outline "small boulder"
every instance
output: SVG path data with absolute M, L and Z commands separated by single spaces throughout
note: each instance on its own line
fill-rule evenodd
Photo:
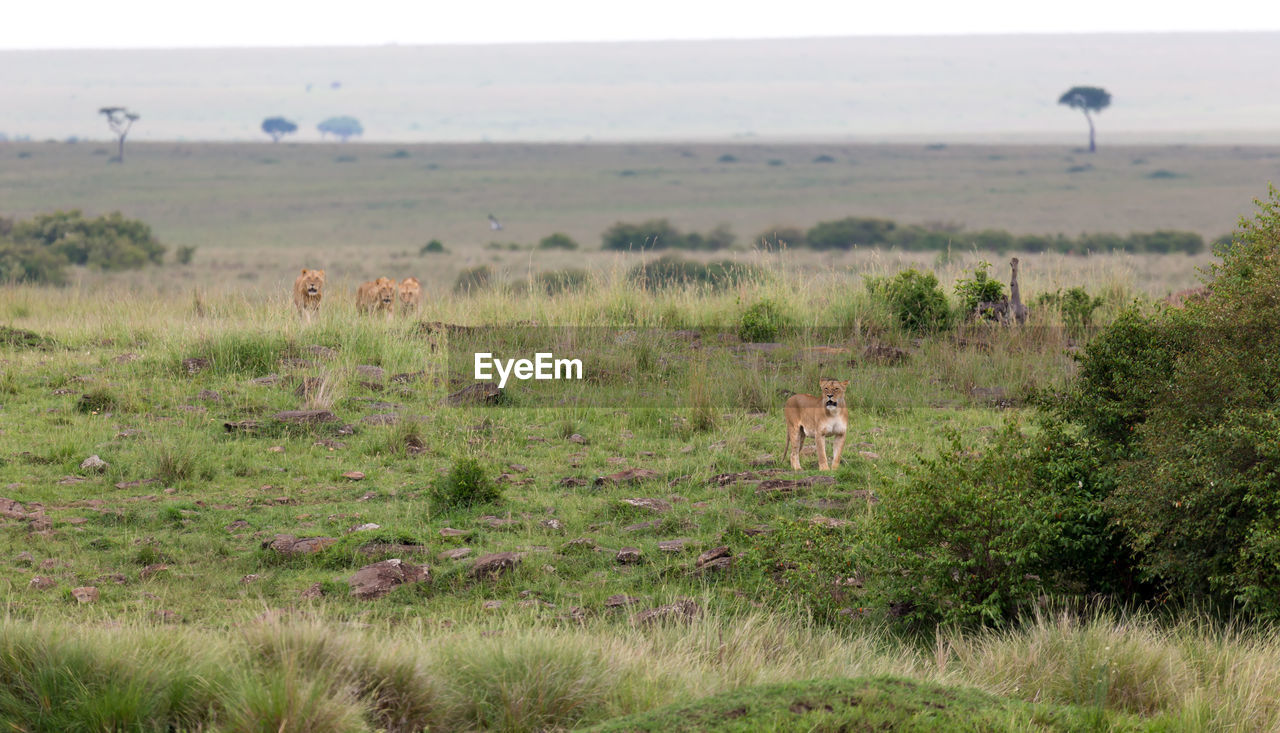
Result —
M 342 474 L 343 477 L 349 480 L 354 481 L 359 481 L 363 480 L 366 476 L 363 472 L 357 471 L 347 471 Z
M 699 605 L 691 599 L 680 599 L 674 603 L 642 611 L 633 616 L 633 623 L 638 626 L 644 626 L 669 621 L 675 621 L 690 622 L 700 614 L 701 610 Z
M 58 584 L 55 579 L 45 576 L 37 576 L 39 575 L 33 577 L 29 583 L 29 587 L 39 590 L 46 590 L 54 587 Z
M 382 597 L 400 584 L 426 582 L 430 580 L 428 567 L 409 564 L 399 559 L 389 559 L 360 568 L 348 581 L 351 588 L 351 596 L 366 600 Z
M 110 465 L 96 454 L 90 456 L 83 461 L 80 465 L 80 470 L 100 473 L 105 472 Z
M 624 547 L 619 550 L 615 556 L 616 562 L 620 564 L 636 564 L 640 562 L 642 558 L 642 554 L 640 548 L 630 547 Z
M 100 594 L 98 588 L 91 586 L 72 588 L 71 593 L 78 603 L 82 604 L 95 602 L 99 600 Z
M 321 551 L 337 542 L 337 538 L 327 537 L 312 537 L 298 538 L 292 535 L 277 534 L 261 544 L 264 549 L 270 549 L 283 555 L 296 555 L 313 554 Z
M 638 498 L 625 498 L 620 501 L 625 504 L 631 506 L 648 510 L 657 513 L 663 513 L 668 511 L 672 508 L 670 503 L 662 499 L 647 497 L 640 497 Z
M 499 552 L 485 555 L 477 558 L 469 573 L 475 578 L 482 579 L 495 579 L 499 576 L 514 569 L 521 561 L 522 557 L 521 553 L 513 552 Z
M 438 554 L 438 559 L 443 560 L 457 560 L 465 558 L 471 554 L 472 550 L 470 547 L 461 547 L 443 551 Z

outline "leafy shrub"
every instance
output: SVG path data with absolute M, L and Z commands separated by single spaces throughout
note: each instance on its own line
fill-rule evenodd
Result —
M 6 223 L 7 234 L 0 234 L 0 278 L 9 282 L 30 282 L 59 284 L 65 281 L 64 267 L 69 264 L 86 265 L 103 270 L 135 269 L 150 264 L 161 264 L 166 248 L 155 239 L 149 226 L 138 220 L 126 219 L 118 212 L 88 220 L 77 210 L 38 215 L 31 220 Z
M 955 291 L 961 302 L 961 311 L 966 317 L 975 313 L 979 303 L 997 301 L 1005 297 L 1003 283 L 990 278 L 988 271 L 991 266 L 989 262 L 981 262 L 973 269 L 971 277 L 962 277 L 956 282 Z
M 657 219 L 635 224 L 617 222 L 602 234 L 603 244 L 602 249 L 617 251 L 644 251 L 652 249 L 662 249 L 672 247 L 678 248 L 682 246 L 682 234 L 665 219 Z
M 790 325 L 790 319 L 780 305 L 773 300 L 765 299 L 755 303 L 745 310 L 740 319 L 738 334 L 741 339 L 746 342 L 769 342 L 776 341 L 779 333 Z
M 857 559 L 868 571 L 868 601 L 907 621 L 925 623 L 996 624 L 1015 619 L 1045 593 L 1079 596 L 1090 593 L 1114 593 L 1129 585 L 1133 577 L 1120 536 L 1113 530 L 1108 513 L 1099 510 L 1099 501 L 1115 490 L 1086 441 L 1050 423 L 1041 436 L 1028 439 L 1011 423 L 988 445 L 972 453 L 955 437 L 949 450 L 925 461 L 902 485 L 886 490 L 876 529 L 883 534 L 867 537 Z
M 797 227 L 786 226 L 773 227 L 757 236 L 755 241 L 760 243 L 766 250 L 777 250 L 784 247 L 795 248 L 808 246 L 805 231 Z
M 590 273 L 584 269 L 576 268 L 571 268 L 539 273 L 533 278 L 532 289 L 552 296 L 567 292 L 583 292 L 589 289 L 591 284 Z
M 433 502 L 447 509 L 462 508 L 499 502 L 502 497 L 501 490 L 479 462 L 472 458 L 464 458 L 456 461 L 447 475 L 438 479 L 433 486 L 431 497 Z
M 55 285 L 63 285 L 66 281 L 66 258 L 52 251 L 48 248 L 34 243 L 18 243 L 0 238 L 0 282 L 11 284 L 27 282 Z
M 1074 287 L 1062 294 L 1059 308 L 1068 331 L 1071 335 L 1079 336 L 1085 333 L 1092 325 L 1093 311 L 1102 306 L 1104 301 L 1101 297 L 1091 297 L 1082 287 Z
M 860 603 L 852 594 L 857 569 L 854 562 L 855 554 L 853 550 L 858 534 L 853 526 L 828 526 L 804 520 L 774 522 L 774 531 L 749 537 L 744 533 L 733 533 L 727 538 L 733 545 L 746 547 L 735 558 L 735 571 L 745 583 L 754 578 L 763 596 L 779 604 L 802 604 L 818 621 L 833 622 L 839 619 L 839 612 L 843 607 L 856 606 Z
M 849 217 L 838 221 L 821 222 L 810 229 L 807 234 L 807 240 L 810 246 L 816 249 L 851 249 L 855 246 L 875 246 L 890 243 L 890 236 L 896 227 L 896 223 L 890 220 L 873 218 Z
M 1189 254 L 1195 254 L 1203 251 L 1205 247 L 1203 237 L 1193 232 L 1161 230 L 1148 233 L 1135 233 L 1130 235 L 1127 240 L 1126 247 L 1129 251 L 1138 252 L 1166 253 L 1181 252 Z
M 665 255 L 655 260 L 637 265 L 629 271 L 628 278 L 633 284 L 646 289 L 660 289 L 699 286 L 704 286 L 714 290 L 726 288 L 738 283 L 759 280 L 764 276 L 760 268 L 751 264 L 725 260 L 703 264 L 674 255 Z
M 489 265 L 479 265 L 474 267 L 462 270 L 457 277 L 453 289 L 454 293 L 463 295 L 480 292 L 489 289 L 493 284 L 493 273 Z
M 178 264 L 186 265 L 191 263 L 195 252 L 197 248 L 194 246 L 180 246 L 175 251 L 175 259 Z
M 888 303 L 901 327 L 914 333 L 931 333 L 949 329 L 951 314 L 946 297 L 940 288 L 935 274 L 931 273 L 922 273 L 914 269 L 907 269 L 890 279 L 870 277 L 866 280 L 868 291 L 874 296 L 882 298 Z
M 562 233 L 553 233 L 539 241 L 537 247 L 540 249 L 553 249 L 576 250 L 580 247 L 577 242 L 567 235 Z
M 421 247 L 419 251 L 419 256 L 423 256 L 429 254 L 442 254 L 447 252 L 447 251 L 443 244 L 437 239 L 432 239 Z
M 121 402 L 113 392 L 103 386 L 89 390 L 82 394 L 77 402 L 77 410 L 82 413 L 101 413 L 115 410 Z

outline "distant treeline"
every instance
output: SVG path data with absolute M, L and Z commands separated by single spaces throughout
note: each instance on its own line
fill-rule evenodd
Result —
M 858 247 L 892 247 L 905 250 L 928 251 L 971 248 L 996 252 L 1055 252 L 1067 254 L 1082 254 L 1114 251 L 1156 253 L 1199 253 L 1206 249 L 1205 239 L 1195 232 L 1168 230 L 1134 233 L 1125 236 L 1114 234 L 1082 234 L 1077 237 L 1062 235 L 1013 234 L 1007 231 L 991 229 L 969 232 L 955 226 L 899 225 L 896 221 L 879 218 L 849 217 L 839 220 L 820 222 L 806 231 L 796 227 L 779 227 L 756 237 L 755 242 L 767 248 L 810 248 L 820 250 L 848 250 Z M 707 234 L 681 232 L 665 218 L 637 223 L 617 222 L 602 235 L 602 249 L 618 251 L 642 251 L 667 249 L 718 250 L 732 247 L 736 238 L 723 224 Z

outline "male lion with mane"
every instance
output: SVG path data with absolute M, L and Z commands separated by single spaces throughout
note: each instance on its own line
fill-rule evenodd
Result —
M 419 308 L 422 300 L 422 294 L 420 282 L 416 277 L 409 277 L 400 282 L 398 289 L 399 293 L 399 306 L 402 313 L 416 312 Z
M 845 394 L 849 381 L 820 379 L 820 397 L 804 394 L 796 394 L 789 398 L 784 406 L 787 434 L 787 449 L 792 470 L 801 470 L 799 455 L 806 436 L 813 436 L 818 444 L 819 470 L 834 470 L 839 463 L 848 428 L 848 413 Z M 825 439 L 829 435 L 835 437 L 832 462 L 828 467 Z
M 322 270 L 312 270 L 304 268 L 296 279 L 293 288 L 293 302 L 300 315 L 309 323 L 313 314 L 318 312 L 326 273 Z
M 392 315 L 397 285 L 396 281 L 385 277 L 381 277 L 374 281 L 362 283 L 358 288 L 356 300 L 358 309 L 366 313 L 372 313 L 376 311 L 385 312 L 389 318 Z

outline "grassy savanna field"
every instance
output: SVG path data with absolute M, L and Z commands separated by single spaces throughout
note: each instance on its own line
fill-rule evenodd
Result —
M 1024 329 L 976 328 L 925 338 L 903 331 L 860 275 L 891 275 L 906 264 L 935 269 L 948 295 L 958 275 L 982 260 L 1004 261 L 990 254 L 735 253 L 761 272 L 721 290 L 638 291 L 624 276 L 644 256 L 597 253 L 599 231 L 615 221 L 667 216 L 684 229 L 730 224 L 742 240 L 770 226 L 860 214 L 1037 232 L 1187 228 L 1212 236 L 1228 231 L 1273 174 L 1267 150 L 1146 149 L 1068 176 L 1064 152 L 1044 149 L 898 149 L 852 149 L 835 163 L 810 164 L 819 147 L 663 147 L 406 147 L 339 147 L 138 145 L 124 165 L 108 165 L 85 144 L 3 147 L 31 152 L 1 169 L 8 217 L 77 206 L 92 214 L 117 209 L 151 223 L 165 244 L 199 246 L 194 262 L 109 275 L 78 270 L 66 289 L 7 285 L 0 294 L 7 331 L 0 382 L 0 496 L 18 502 L 0 527 L 0 719 L 16 730 L 553 730 L 601 724 L 621 731 L 684 728 L 819 730 L 888 724 L 916 730 L 1273 730 L 1280 722 L 1280 641 L 1271 630 L 1199 615 L 1120 610 L 1044 599 L 1021 625 L 903 633 L 887 608 L 862 600 L 857 564 L 815 581 L 832 591 L 806 596 L 806 549 L 817 543 L 851 547 L 876 535 L 878 517 L 927 457 L 947 456 L 954 437 L 977 450 L 1008 424 L 1035 434 L 1033 395 L 1061 391 L 1078 368 L 1071 356 L 1092 332 L 1068 334 L 1056 312 L 1038 308 Z M 448 406 L 450 332 L 419 323 L 515 327 L 584 352 L 584 385 L 511 386 L 497 406 Z M 1024 256 L 1023 297 L 1076 285 L 1105 300 L 1094 319 L 1103 325 L 1130 301 L 1150 310 L 1165 293 L 1192 285 L 1209 255 Z M 809 452 L 799 474 L 786 469 L 780 404 L 790 392 L 814 391 L 820 375 L 851 380 L 849 436 L 841 469 L 824 482 Z M 415 274 L 432 284 L 421 314 L 388 320 L 357 315 L 348 295 L 361 278 Z M 587 287 L 553 296 L 506 286 L 467 296 L 450 292 L 456 271 L 484 262 L 518 285 L 533 270 L 588 267 Z M 1013 202 L 956 204 L 976 166 L 1014 160 L 1037 170 Z M 429 577 L 372 599 L 353 598 L 348 580 L 362 566 L 391 557 L 429 569 Z M 315 323 L 301 323 L 287 302 L 287 286 L 301 265 L 328 268 L 333 288 Z M 776 346 L 756 347 L 737 337 L 746 309 L 764 299 L 780 304 L 789 321 Z M 501 239 L 527 245 L 556 230 L 574 235 L 587 252 L 551 253 L 487 249 L 490 209 L 509 224 Z M 1053 180 L 1093 174 L 1114 201 L 1133 175 L 1120 212 L 1100 192 L 1063 189 L 1068 208 L 1038 221 L 1028 206 L 1055 213 Z M 468 506 L 440 492 L 463 486 L 470 460 L 501 496 Z M 617 174 L 629 155 L 682 177 L 677 187 Z M 296 408 L 331 410 L 334 422 L 294 426 L 272 416 Z M 518 564 L 493 576 L 473 572 L 479 556 L 512 552 Z M 864 354 L 872 344 L 905 348 L 907 360 L 887 364 Z M 325 539 L 316 553 L 291 552 L 278 535 Z M 1099 206 L 1118 223 L 1094 227 L 1069 225 Z M 1139 155 L 1185 178 L 1145 179 Z M 419 259 L 416 249 L 434 236 L 453 251 Z M 726 569 L 708 555 L 721 546 L 734 558 Z M 99 472 L 80 465 L 92 454 L 109 464 Z

